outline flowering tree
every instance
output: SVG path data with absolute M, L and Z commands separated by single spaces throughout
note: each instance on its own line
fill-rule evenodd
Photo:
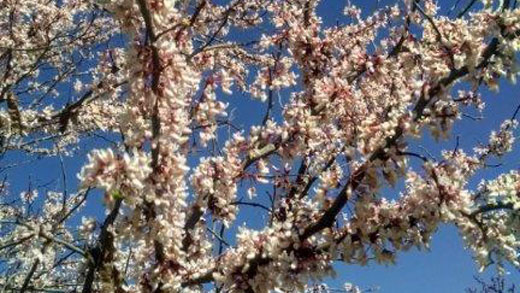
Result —
M 415 246 L 426 247 L 440 223 L 455 223 L 480 268 L 490 264 L 519 266 L 520 230 L 520 172 L 512 170 L 471 188 L 468 182 L 487 168 L 489 160 L 513 150 L 516 111 L 504 114 L 502 126 L 472 149 L 446 149 L 439 160 L 410 150 L 411 138 L 419 138 L 428 132 L 440 139 L 449 137 L 451 126 L 461 118 L 462 108 L 484 108 L 481 88 L 497 89 L 500 77 L 516 80 L 516 53 L 520 48 L 520 12 L 515 1 L 469 1 L 457 15 L 444 16 L 434 0 L 395 1 L 393 5 L 365 13 L 350 3 L 345 9 L 345 20 L 332 27 L 324 26 L 316 10 L 317 0 L 87 0 L 3 0 L 0 4 L 0 153 L 30 158 L 79 156 L 79 150 L 92 149 L 78 177 L 77 190 L 28 190 L 20 195 L 10 194 L 8 176 L 1 185 L 0 224 L 0 286 L 4 291 L 85 292 L 195 292 L 211 289 L 222 292 L 298 291 L 332 273 L 334 262 L 363 265 L 369 262 L 393 263 L 397 253 Z M 244 130 L 235 125 L 227 98 L 234 90 L 258 100 L 260 118 Z M 253 208 L 264 217 L 257 220 L 261 227 L 239 226 L 235 219 Z M 102 201 L 106 210 L 104 218 L 96 219 L 84 205 Z M 386 185 L 405 184 L 399 196 L 381 193 Z M 95 144 L 85 142 L 96 138 L 108 142 Z
M 475 279 L 479 285 L 479 289 L 473 288 L 469 288 L 465 291 L 468 293 L 475 293 L 479 292 L 486 293 L 515 293 L 515 285 L 507 285 L 503 277 L 499 276 L 495 276 L 488 282 L 485 281 L 477 277 Z

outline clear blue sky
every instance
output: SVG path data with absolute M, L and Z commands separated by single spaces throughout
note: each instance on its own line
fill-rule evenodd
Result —
M 376 286 L 380 287 L 380 292 L 464 292 L 465 288 L 476 284 L 472 277 L 478 272 L 469 252 L 464 250 L 464 246 L 454 227 L 444 225 L 434 237 L 429 251 L 412 251 L 400 253 L 396 266 L 381 266 L 373 264 L 366 267 L 337 265 L 337 279 L 328 281 L 331 286 L 341 287 L 342 283 L 348 281 L 366 288 Z M 504 82 L 499 93 L 483 92 L 487 106 L 483 120 L 479 121 L 464 119 L 454 128 L 453 137 L 460 136 L 460 146 L 469 150 L 478 141 L 485 141 L 491 130 L 496 129 L 504 117 L 509 117 L 520 102 L 520 94 L 517 88 Z M 49 158 L 22 165 L 10 171 L 11 191 L 16 192 L 26 189 L 30 180 L 33 187 L 46 185 L 49 190 L 62 190 L 62 181 L 59 172 L 60 165 L 58 158 Z M 260 121 L 264 113 L 265 104 L 250 99 L 237 93 L 233 96 L 223 98 L 230 102 L 230 108 L 240 108 L 234 113 L 236 124 L 243 125 L 247 132 L 249 124 Z M 318 9 L 319 14 L 323 19 L 325 26 L 335 25 L 338 20 L 343 20 L 342 11 L 346 0 L 323 0 Z M 477 175 L 472 185 L 483 179 L 492 178 L 502 171 L 520 168 L 520 153 L 517 146 L 514 152 L 501 160 L 502 166 Z M 78 155 L 72 158 L 65 158 L 69 191 L 74 191 L 77 182 L 76 175 L 84 162 L 86 155 L 84 151 L 79 151 Z M 454 139 L 438 143 L 427 137 L 420 141 L 412 142 L 412 146 L 427 145 L 435 156 L 443 148 L 451 149 L 456 144 Z M 250 226 L 259 226 L 261 215 L 258 210 L 244 208 L 244 214 L 237 220 L 238 225 L 245 221 Z M 104 216 L 101 204 L 102 197 L 98 194 L 93 195 L 85 212 L 91 215 Z M 26 158 L 22 155 L 12 153 L 3 159 L 3 165 Z M 377 5 L 375 1 L 356 1 L 364 10 L 371 11 Z M 520 274 L 512 268 L 506 279 L 520 285 Z M 90 149 L 94 146 L 102 146 L 106 144 L 98 141 L 86 140 L 84 149 Z M 443 11 L 450 7 L 454 1 L 440 1 Z M 236 32 L 236 38 L 240 39 L 249 37 Z M 494 274 L 494 268 L 489 268 L 484 275 Z M 379 1 L 379 7 L 394 1 Z M 388 197 L 396 197 L 396 191 L 389 191 Z M 198 162 L 197 157 L 192 162 Z M 468 1 L 460 1 L 464 4 Z

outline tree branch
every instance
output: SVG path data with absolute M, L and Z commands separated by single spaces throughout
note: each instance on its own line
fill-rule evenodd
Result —
M 89 251 L 89 258 L 88 269 L 82 291 L 82 293 L 88 293 L 92 292 L 93 284 L 95 278 L 95 274 L 98 269 L 104 265 L 105 258 L 112 253 L 113 248 L 113 237 L 109 229 L 115 221 L 122 203 L 122 199 L 117 199 L 112 210 L 103 223 L 97 245 Z

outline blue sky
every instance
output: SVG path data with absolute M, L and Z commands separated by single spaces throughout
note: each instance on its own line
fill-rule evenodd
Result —
M 464 289 L 476 284 L 472 277 L 478 273 L 469 251 L 465 250 L 462 241 L 453 226 L 442 226 L 434 236 L 430 251 L 415 251 L 403 252 L 399 254 L 397 264 L 393 266 L 384 266 L 372 264 L 366 267 L 337 265 L 337 278 L 328 282 L 333 287 L 341 287 L 342 282 L 351 282 L 363 288 L 380 287 L 379 292 L 464 292 Z M 517 87 L 504 82 L 499 93 L 483 92 L 487 107 L 483 114 L 484 119 L 477 121 L 465 118 L 454 127 L 452 139 L 438 143 L 428 136 L 419 141 L 412 141 L 410 147 L 418 149 L 420 145 L 427 146 L 434 156 L 441 150 L 454 148 L 456 135 L 460 137 L 460 147 L 470 151 L 477 141 L 486 141 L 491 130 L 498 128 L 504 118 L 510 117 L 520 101 L 520 93 Z M 59 158 L 53 157 L 24 164 L 9 171 L 12 192 L 18 192 L 27 188 L 29 181 L 33 187 L 44 186 L 51 190 L 61 190 L 63 182 L 59 173 L 60 163 Z M 246 131 L 252 123 L 258 123 L 264 115 L 265 105 L 238 93 L 230 97 L 224 97 L 230 104 L 230 109 L 235 108 L 240 109 L 234 112 L 236 124 L 243 126 Z M 63 158 L 67 173 L 68 189 L 73 192 L 77 183 L 76 175 L 85 161 L 86 150 L 107 145 L 99 140 L 87 139 L 75 157 Z M 323 0 L 317 11 L 322 18 L 325 26 L 335 25 L 337 21 L 344 21 L 342 13 L 346 0 Z M 495 162 L 502 164 L 500 168 L 494 168 L 478 174 L 471 184 L 473 186 L 483 179 L 489 179 L 506 170 L 520 168 L 520 152 L 517 146 L 514 152 Z M 263 212 L 244 207 L 243 214 L 237 221 L 238 226 L 243 223 L 253 227 L 261 225 Z M 103 216 L 104 211 L 101 204 L 102 196 L 98 193 L 93 193 L 84 214 Z M 372 11 L 377 5 L 381 6 L 395 1 L 352 1 L 367 11 Z M 22 154 L 12 153 L 0 162 L 4 166 L 11 162 L 20 161 L 26 157 Z M 505 277 L 512 283 L 520 284 L 520 274 L 514 269 L 510 268 L 511 274 Z M 394 199 L 397 195 L 399 190 L 389 190 L 383 195 Z M 439 1 L 444 12 L 454 1 Z M 253 38 L 255 34 L 246 35 L 236 32 L 237 39 Z M 488 276 L 494 274 L 494 268 L 489 268 L 484 275 Z M 469 1 L 460 1 L 462 6 Z M 197 162 L 199 158 L 194 158 L 192 162 Z

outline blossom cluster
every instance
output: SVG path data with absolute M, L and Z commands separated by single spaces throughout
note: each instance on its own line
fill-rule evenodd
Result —
M 89 163 L 85 165 L 81 172 L 78 176 L 81 182 L 82 188 L 99 188 L 105 191 L 108 201 L 112 201 L 118 197 L 128 197 L 128 202 L 132 202 L 132 196 L 139 193 L 144 187 L 144 183 L 152 171 L 150 167 L 150 158 L 143 153 L 137 153 L 131 157 L 128 153 L 121 155 L 116 154 L 110 149 L 107 150 L 96 150 L 91 154 L 89 154 Z

